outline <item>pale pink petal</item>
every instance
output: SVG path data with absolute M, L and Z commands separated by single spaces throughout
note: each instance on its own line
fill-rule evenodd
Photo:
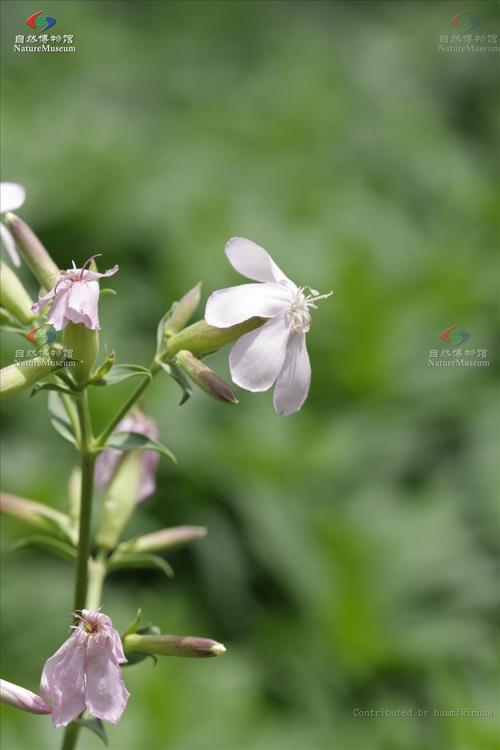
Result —
M 39 696 L 26 689 L 2 679 L 0 679 L 0 698 L 1 702 L 34 714 L 49 714 L 53 711 Z
M 100 330 L 98 315 L 99 285 L 97 281 L 77 281 L 72 284 L 68 297 L 66 308 L 66 316 L 67 320 L 77 324 L 80 323 L 93 330 Z
M 83 280 L 86 282 L 91 281 L 95 281 L 101 278 L 109 277 L 117 273 L 119 269 L 119 265 L 116 265 L 110 269 L 109 269 L 102 273 L 85 269 L 83 273 Z
M 118 722 L 126 706 L 129 696 L 122 679 L 120 666 L 114 656 L 112 647 L 108 635 L 100 634 L 88 638 L 85 701 L 87 709 L 95 716 L 111 723 Z
M 311 378 L 311 370 L 309 358 L 306 346 L 306 334 L 291 331 L 284 364 L 275 384 L 273 399 L 274 408 L 278 414 L 291 415 L 301 408 L 308 394 Z
M 4 224 L 0 223 L 0 234 L 2 242 L 5 248 L 13 263 L 16 267 L 20 267 L 21 261 L 18 253 L 16 247 L 15 242 L 9 230 Z
M 106 449 L 98 454 L 95 466 L 95 484 L 99 489 L 104 490 L 112 479 L 121 457 L 125 454 L 121 453 L 123 452 L 112 449 Z M 123 431 L 122 429 L 116 431 Z
M 26 195 L 24 187 L 16 183 L 2 182 L 0 185 L 0 213 L 5 213 L 16 210 L 22 206 L 25 200 Z
M 55 329 L 59 331 L 64 329 L 68 321 L 67 314 L 67 307 L 68 299 L 71 287 L 69 286 L 57 292 L 48 315 L 48 321 Z
M 85 693 L 84 676 L 86 659 L 85 636 L 82 630 L 76 629 L 72 635 L 45 664 L 42 674 L 40 691 L 43 699 L 52 705 L 52 718 L 54 726 L 64 726 L 77 717 L 85 708 Z
M 248 278 L 262 282 L 281 282 L 285 281 L 295 286 L 285 275 L 273 260 L 267 251 L 252 241 L 244 238 L 234 237 L 228 241 L 225 247 L 225 251 L 230 262 L 237 271 Z
M 290 289 L 284 285 L 276 283 L 257 283 L 240 285 L 216 291 L 208 297 L 205 313 L 205 319 L 208 324 L 216 327 L 225 328 L 242 322 L 254 316 L 266 318 L 271 318 L 285 311 L 293 303 L 293 295 Z
M 268 390 L 276 380 L 282 368 L 285 359 L 287 342 L 290 335 L 290 329 L 286 313 L 269 320 L 264 326 L 242 336 L 232 348 L 229 358 L 231 376 L 234 382 L 241 387 L 254 392 Z
M 127 661 L 124 653 L 121 639 L 117 630 L 112 628 L 109 636 L 110 640 L 110 647 L 112 654 L 114 658 L 118 664 L 126 663 Z

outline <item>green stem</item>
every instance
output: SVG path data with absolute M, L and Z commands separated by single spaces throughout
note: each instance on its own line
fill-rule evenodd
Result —
M 161 369 L 161 365 L 154 359 L 149 369 L 151 377 L 147 376 L 132 393 L 128 399 L 118 411 L 107 426 L 96 439 L 95 443 L 96 447 L 101 447 L 105 445 L 107 439 L 117 425 L 125 416 L 137 400 L 142 394 L 151 381 L 159 371 Z
M 79 732 L 81 726 L 73 722 L 66 727 L 65 731 L 62 745 L 61 750 L 71 750 L 75 747 Z

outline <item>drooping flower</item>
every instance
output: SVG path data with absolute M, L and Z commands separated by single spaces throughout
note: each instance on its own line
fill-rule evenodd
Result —
M 44 702 L 41 697 L 30 691 L 22 687 L 2 679 L 0 679 L 0 701 L 4 703 L 33 714 L 50 714 L 52 711 L 51 707 Z
M 216 291 L 208 299 L 205 312 L 205 319 L 208 324 L 220 328 L 230 327 L 255 316 L 269 319 L 264 325 L 242 336 L 231 349 L 229 360 L 231 376 L 236 385 L 253 392 L 266 391 L 275 384 L 273 403 L 277 414 L 291 415 L 300 409 L 308 394 L 311 377 L 311 368 L 306 346 L 305 334 L 309 331 L 311 323 L 310 309 L 316 307 L 315 302 L 332 294 L 320 294 L 309 287 L 298 287 L 281 270 L 265 250 L 250 240 L 242 238 L 232 238 L 225 246 L 226 255 L 234 268 L 243 275 L 260 283 L 245 284 Z
M 24 187 L 16 183 L 2 182 L 0 185 L 0 213 L 3 214 L 16 210 L 24 204 L 26 194 Z M 15 245 L 15 242 L 8 228 L 2 223 L 0 223 L 0 233 L 2 241 L 14 265 L 18 267 L 22 264 Z
M 152 451 L 141 451 L 139 455 L 141 464 L 141 471 L 138 490 L 137 502 L 142 502 L 155 492 L 156 486 L 155 476 L 160 457 L 159 453 Z M 135 408 L 117 424 L 114 432 L 133 432 L 141 434 L 153 440 L 157 440 L 159 436 L 158 429 L 154 421 L 142 413 L 139 409 Z M 108 486 L 116 471 L 120 461 L 125 455 L 121 452 L 110 448 L 101 452 L 97 459 L 95 469 L 95 481 L 97 486 L 103 490 Z
M 113 628 L 111 619 L 102 613 L 84 609 L 78 616 L 79 621 L 72 634 L 45 664 L 41 679 L 41 696 L 51 707 L 54 726 L 65 726 L 86 709 L 94 716 L 111 723 L 117 723 L 125 709 L 129 696 L 122 679 L 120 665 L 127 661 L 118 632 Z
M 63 330 L 69 322 L 81 324 L 92 330 L 100 330 L 98 315 L 99 287 L 98 279 L 108 277 L 119 271 L 117 265 L 103 273 L 89 270 L 89 266 L 95 256 L 86 261 L 82 268 L 77 268 L 73 261 L 73 268 L 63 272 L 55 285 L 46 295 L 40 296 L 39 301 L 33 305 L 32 310 L 37 313 L 51 302 L 51 307 L 47 322 L 53 325 L 56 330 Z

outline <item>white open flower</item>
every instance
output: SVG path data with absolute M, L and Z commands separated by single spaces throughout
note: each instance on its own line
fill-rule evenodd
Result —
M 301 408 L 309 391 L 311 372 L 305 337 L 311 323 L 310 309 L 316 307 L 315 301 L 328 297 L 331 293 L 322 295 L 308 287 L 297 287 L 280 269 L 265 250 L 250 240 L 241 238 L 233 238 L 226 245 L 225 250 L 230 262 L 237 271 L 260 283 L 245 284 L 216 291 L 208 299 L 205 312 L 206 323 L 215 327 L 224 328 L 235 325 L 255 316 L 269 319 L 263 326 L 242 336 L 232 348 L 229 360 L 232 380 L 239 386 L 253 392 L 266 391 L 275 384 L 273 403 L 278 414 L 291 415 Z
M 23 205 L 25 198 L 25 189 L 20 185 L 16 183 L 2 182 L 0 185 L 0 213 L 2 214 L 16 210 Z M 0 231 L 1 239 L 14 265 L 18 267 L 22 264 L 15 245 L 15 242 L 9 230 L 3 223 L 0 223 Z

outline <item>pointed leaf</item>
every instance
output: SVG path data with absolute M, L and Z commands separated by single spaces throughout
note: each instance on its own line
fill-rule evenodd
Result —
M 173 569 L 164 559 L 159 556 L 151 554 L 114 554 L 108 561 L 107 569 L 111 572 L 115 570 L 137 568 L 150 568 L 158 570 L 162 572 L 169 578 L 173 577 L 174 573 Z
M 160 362 L 161 366 L 165 372 L 177 382 L 181 388 L 182 392 L 182 396 L 179 405 L 181 405 L 189 399 L 193 391 L 191 384 L 184 372 L 179 366 L 173 363 Z
M 137 611 L 136 617 L 123 634 L 122 639 L 127 635 L 136 633 L 142 620 L 142 610 L 139 608 Z
M 75 446 L 77 446 L 77 442 L 68 424 L 57 418 L 51 419 L 51 423 L 55 430 L 63 437 L 70 442 Z
M 168 321 L 171 316 L 175 306 L 178 303 L 174 302 L 159 322 L 157 329 L 157 351 L 159 352 L 161 351 L 164 335 L 165 330 L 167 326 Z
M 34 547 L 66 559 L 75 560 L 77 556 L 76 549 L 67 543 L 55 538 L 41 535 L 34 535 L 36 536 L 26 537 L 19 540 L 13 545 L 13 549 L 17 550 L 24 549 L 28 547 Z
M 173 453 L 157 441 L 153 440 L 142 434 L 134 432 L 120 432 L 116 433 L 112 433 L 108 439 L 105 447 L 109 448 L 113 448 L 120 451 L 130 451 L 134 450 L 155 451 L 164 456 L 176 464 L 177 461 Z
M 79 719 L 74 720 L 74 723 L 88 729 L 98 736 L 101 739 L 105 746 L 108 746 L 108 740 L 106 731 L 102 720 L 96 717 L 91 717 L 93 718 Z
M 89 381 L 91 385 L 112 385 L 123 381 L 127 379 L 140 376 L 152 379 L 152 376 L 150 370 L 144 367 L 138 365 L 124 364 L 120 364 L 112 367 L 108 374 L 104 377 L 98 380 Z
M 36 384 L 31 392 L 31 397 L 35 396 L 35 395 L 41 391 L 57 391 L 71 396 L 74 392 L 68 388 L 55 383 L 47 382 L 49 383 Z

